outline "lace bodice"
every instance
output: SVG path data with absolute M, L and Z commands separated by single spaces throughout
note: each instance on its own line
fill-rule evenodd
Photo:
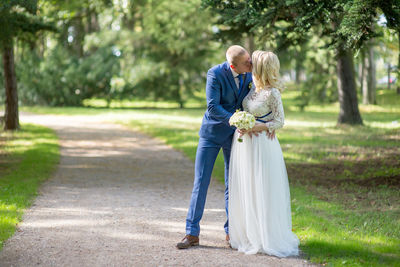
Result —
M 255 91 L 255 87 L 253 87 L 244 99 L 242 103 L 244 110 L 252 114 L 256 117 L 261 117 L 269 113 L 269 115 L 259 119 L 267 122 L 265 123 L 269 130 L 275 130 L 283 127 L 284 123 L 284 111 L 282 103 L 280 91 L 276 88 L 261 90 L 258 92 Z

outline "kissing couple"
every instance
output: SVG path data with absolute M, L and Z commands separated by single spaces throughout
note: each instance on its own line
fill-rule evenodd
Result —
M 278 58 L 274 53 L 266 51 L 256 51 L 251 55 L 241 46 L 235 45 L 228 48 L 226 55 L 227 61 L 211 68 L 207 74 L 206 92 L 207 106 L 199 133 L 199 141 L 196 154 L 194 182 L 186 223 L 186 236 L 176 245 L 180 250 L 199 245 L 200 223 L 203 213 L 212 172 L 216 158 L 221 148 L 223 150 L 225 169 L 225 205 L 227 220 L 224 226 L 227 241 L 231 247 L 247 254 L 263 253 L 280 257 L 284 257 L 298 255 L 299 240 L 292 230 L 289 184 L 283 154 L 278 140 L 274 131 L 284 126 L 284 111 L 281 98 L 283 86 L 279 73 L 280 65 Z M 256 125 L 249 130 L 237 129 L 229 124 L 229 120 L 237 109 L 242 109 L 255 117 Z M 244 141 L 238 142 L 239 136 Z

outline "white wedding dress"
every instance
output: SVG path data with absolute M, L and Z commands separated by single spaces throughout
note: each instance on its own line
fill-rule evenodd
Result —
M 247 134 L 242 137 L 243 142 L 238 142 L 239 133 L 236 131 L 233 138 L 230 162 L 229 179 L 229 227 L 230 243 L 232 247 L 248 254 L 254 254 L 259 252 L 280 257 L 298 255 L 298 249 L 299 241 L 296 235 L 292 232 L 290 194 L 286 168 L 280 145 L 276 137 L 270 141 L 265 132 L 251 138 Z M 242 102 L 244 110 L 251 113 L 256 117 L 264 117 L 260 120 L 266 121 L 268 128 L 274 130 L 283 127 L 284 121 L 284 114 L 280 92 L 274 88 L 256 92 L 254 86 Z

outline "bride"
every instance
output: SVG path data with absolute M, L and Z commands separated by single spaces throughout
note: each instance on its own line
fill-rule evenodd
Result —
M 260 252 L 280 257 L 298 255 L 298 249 L 299 241 L 296 235 L 292 233 L 290 195 L 287 173 L 280 145 L 276 137 L 269 139 L 265 131 L 272 131 L 283 127 L 284 121 L 284 112 L 282 104 L 280 91 L 283 87 L 279 77 L 280 62 L 273 52 L 255 51 L 252 55 L 253 71 L 252 69 L 254 86 L 242 102 L 244 110 L 254 115 L 257 120 L 256 125 L 248 132 L 241 130 L 236 131 L 233 140 L 231 154 L 229 176 L 229 230 L 231 247 L 247 254 L 254 254 Z M 262 132 L 257 136 L 251 136 L 252 132 Z M 237 138 L 242 135 L 243 142 L 239 143 Z

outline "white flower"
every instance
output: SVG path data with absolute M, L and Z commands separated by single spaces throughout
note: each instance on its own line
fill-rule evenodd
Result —
M 254 127 L 255 123 L 255 117 L 251 114 L 245 111 L 243 111 L 237 110 L 231 117 L 229 121 L 229 124 L 238 128 L 239 129 L 248 130 Z M 242 142 L 242 140 L 240 137 L 237 141 Z

